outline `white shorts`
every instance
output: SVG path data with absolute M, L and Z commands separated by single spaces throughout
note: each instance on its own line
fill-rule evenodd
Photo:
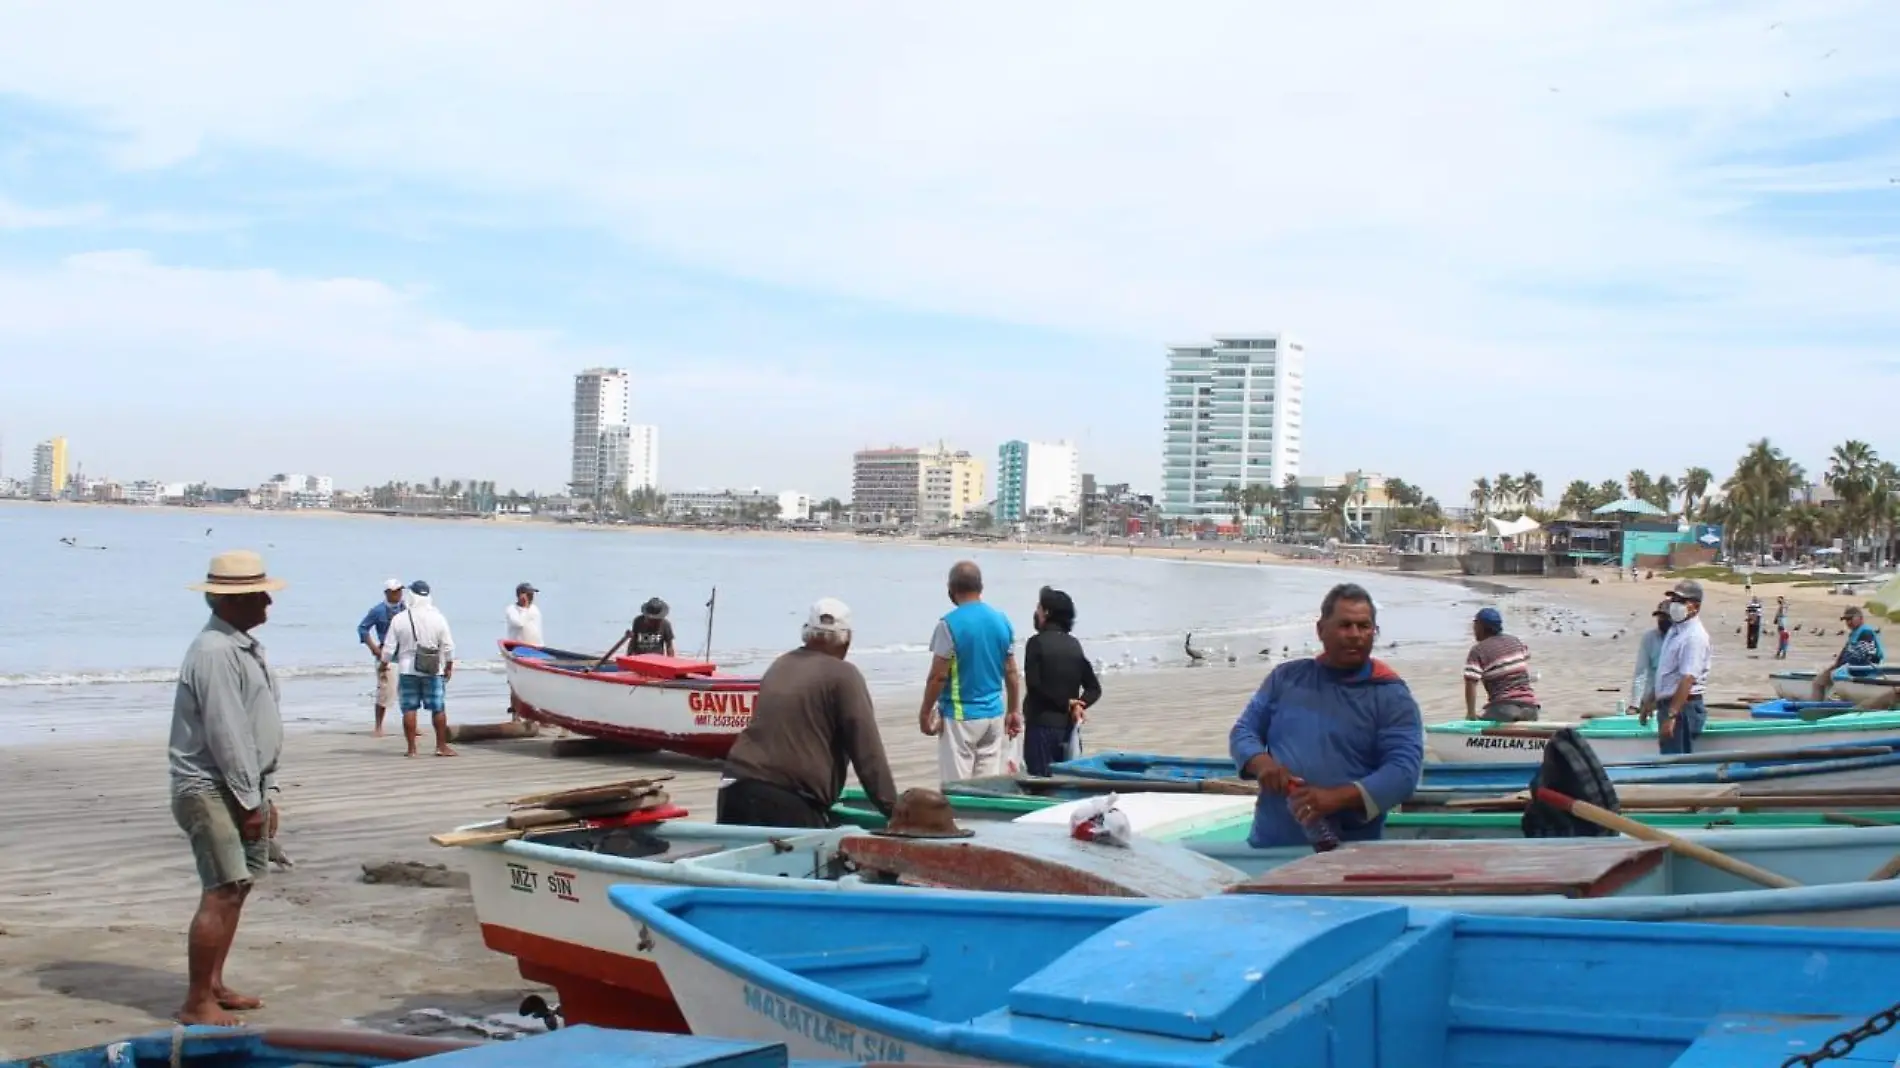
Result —
M 1007 738 L 1002 715 L 985 719 L 969 720 L 944 719 L 939 734 L 940 777 L 943 782 L 1018 773 L 1022 765 L 1022 736 Z

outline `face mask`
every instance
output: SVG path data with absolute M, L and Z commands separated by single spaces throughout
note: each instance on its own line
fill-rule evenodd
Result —
M 1667 618 L 1657 619 L 1657 628 L 1659 632 L 1666 633 L 1672 624 L 1672 620 Z
M 1679 623 L 1685 621 L 1688 617 L 1688 607 L 1685 603 L 1678 601 L 1672 601 L 1668 606 L 1668 615 L 1672 623 Z

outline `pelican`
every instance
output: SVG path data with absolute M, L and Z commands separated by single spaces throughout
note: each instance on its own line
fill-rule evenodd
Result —
M 1204 663 L 1207 653 L 1203 650 L 1197 649 L 1191 644 L 1192 633 L 1188 632 L 1184 640 L 1184 651 L 1192 664 Z

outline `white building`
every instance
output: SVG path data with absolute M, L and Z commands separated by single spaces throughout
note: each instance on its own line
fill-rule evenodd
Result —
M 780 496 L 757 487 L 746 489 L 696 489 L 668 492 L 664 504 L 664 513 L 669 517 L 687 517 L 728 519 L 777 517 L 781 505 Z
M 1046 521 L 1056 516 L 1075 517 L 1081 509 L 1082 482 L 1077 449 L 1068 441 L 1048 442 L 1009 441 L 1000 446 L 997 478 L 996 519 L 1000 522 Z
M 252 498 L 258 507 L 304 509 L 327 509 L 332 507 L 334 494 L 333 480 L 331 476 L 308 476 L 297 474 L 279 474 L 258 487 Z
M 599 461 L 599 482 L 603 492 L 610 492 L 617 487 L 623 487 L 629 492 L 658 487 L 658 427 L 650 425 L 622 425 L 606 426 L 600 434 Z
M 1279 487 L 1288 475 L 1298 475 L 1301 457 L 1304 349 L 1299 342 L 1279 333 L 1220 334 L 1207 344 L 1170 346 L 1166 372 L 1161 512 L 1168 517 L 1230 516 L 1234 508 L 1221 497 L 1227 485 Z
M 604 433 L 610 427 L 624 427 L 630 425 L 630 375 L 617 368 L 592 368 L 575 375 L 570 486 L 570 493 L 577 498 L 591 499 L 611 488 L 602 478 L 603 468 L 601 453 Z
M 811 498 L 806 494 L 790 490 L 778 493 L 779 519 L 785 522 L 803 522 L 811 519 Z

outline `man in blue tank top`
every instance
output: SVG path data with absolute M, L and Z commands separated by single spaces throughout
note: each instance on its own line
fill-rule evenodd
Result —
M 1006 773 L 1008 742 L 1022 734 L 1021 681 L 1013 651 L 1013 629 L 1005 614 L 981 600 L 982 576 L 976 563 L 961 560 L 950 569 L 947 594 L 956 607 L 940 619 L 929 645 L 933 657 L 920 714 L 920 728 L 925 735 L 939 737 L 940 776 L 944 782 Z

